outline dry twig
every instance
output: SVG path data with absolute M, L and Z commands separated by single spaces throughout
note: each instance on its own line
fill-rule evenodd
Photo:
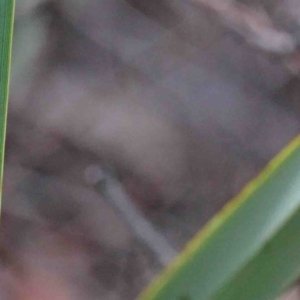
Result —
M 95 187 L 116 210 L 116 211 L 130 228 L 135 237 L 143 244 L 147 246 L 149 250 L 153 253 L 159 262 L 164 266 L 168 265 L 173 260 L 177 254 L 177 252 L 160 233 L 138 210 L 123 189 L 120 183 L 111 175 L 98 166 L 90 166 L 86 172 L 87 181 Z

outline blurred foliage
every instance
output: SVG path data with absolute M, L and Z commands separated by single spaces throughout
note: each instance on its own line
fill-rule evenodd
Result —
M 88 299 L 133 299 L 162 267 L 155 256 L 139 242 L 107 200 L 88 186 L 86 174 L 91 165 L 99 165 L 110 170 L 144 217 L 151 221 L 176 250 L 180 250 L 201 227 L 299 131 L 300 123 L 297 109 L 298 79 L 292 72 L 297 73 L 300 65 L 297 51 L 290 53 L 298 43 L 297 10 L 292 0 L 276 1 L 253 1 L 223 2 L 228 9 L 222 10 L 219 1 L 88 0 L 30 0 L 17 2 L 13 56 L 12 83 L 8 126 L 2 231 L 0 241 L 4 255 L 0 254 L 1 291 L 16 299 L 23 298 L 16 292 L 16 287 L 27 292 L 27 299 L 47 297 L 37 287 L 41 282 L 38 278 L 49 278 L 48 282 L 42 282 L 45 291 L 55 291 L 52 285 L 57 286 L 58 297 Z M 7 259 L 6 253 L 11 253 L 14 259 Z M 288 84 L 294 86 L 283 93 Z

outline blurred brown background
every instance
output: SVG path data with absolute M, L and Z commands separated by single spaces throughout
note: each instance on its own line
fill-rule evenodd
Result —
M 89 182 L 96 165 L 101 167 L 138 211 L 139 217 L 151 222 L 171 251 L 180 251 L 187 241 L 289 141 L 300 131 L 299 81 L 300 57 L 297 50 L 300 39 L 300 3 L 295 0 L 260 1 L 154 0 L 17 0 L 11 88 L 8 127 L 0 249 L 0 299 L 9 299 L 75 299 L 132 300 L 165 265 L 134 230 L 135 215 L 128 221 L 109 199 Z M 298 299 L 297 290 L 291 297 Z

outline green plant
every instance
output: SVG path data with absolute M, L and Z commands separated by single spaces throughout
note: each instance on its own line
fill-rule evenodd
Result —
M 140 296 L 139 300 L 206 300 L 211 299 L 218 300 L 264 300 L 273 299 L 285 290 L 300 274 L 300 137 L 298 137 L 268 165 L 266 169 L 254 180 L 232 201 L 194 238 L 175 262 Z
M 9 79 L 10 63 L 11 53 L 12 37 L 14 14 L 14 0 L 0 0 L 0 188 L 2 191 L 3 170 L 4 160 L 5 138 L 6 130 L 7 108 L 8 99 L 9 83 Z
M 266 170 L 247 186 L 240 195 L 227 205 L 225 209 L 210 222 L 202 232 L 193 239 L 176 261 L 140 296 L 140 300 L 206 300 L 211 299 L 228 300 L 241 299 L 246 300 L 259 299 L 264 300 L 273 299 L 298 277 L 300 272 L 300 138 L 297 138 L 276 158 L 269 165 Z M 14 4 L 14 0 L 0 0 L 0 180 L 2 184 L 5 139 L 10 60 Z

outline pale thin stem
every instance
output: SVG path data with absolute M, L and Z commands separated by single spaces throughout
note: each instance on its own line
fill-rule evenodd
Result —
M 124 190 L 121 184 L 111 175 L 98 166 L 92 166 L 87 170 L 88 180 L 105 198 L 115 209 L 130 228 L 134 236 L 152 252 L 160 263 L 164 266 L 168 265 L 177 255 L 177 251 L 170 245 L 166 239 L 143 215 L 136 207 Z

